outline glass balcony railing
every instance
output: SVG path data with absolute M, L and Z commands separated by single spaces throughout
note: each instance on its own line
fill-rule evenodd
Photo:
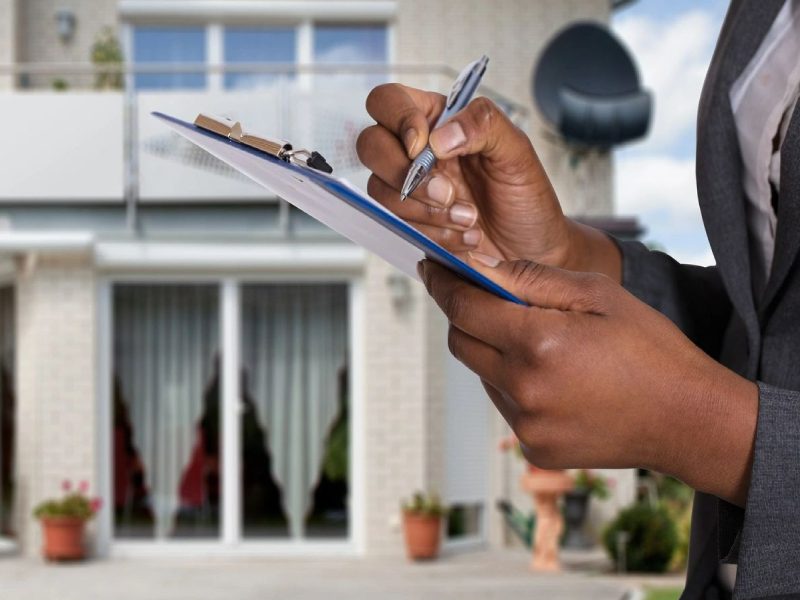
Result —
M 357 133 L 370 122 L 364 106 L 369 91 L 379 83 L 393 81 L 446 93 L 457 73 L 450 68 L 391 65 L 289 65 L 241 64 L 226 66 L 192 65 L 154 65 L 99 69 L 90 65 L 62 64 L 0 65 L 0 112 L 15 116 L 4 124 L 4 135 L 0 140 L 0 160 L 6 175 L 0 179 L 0 203 L 126 203 L 133 211 L 137 205 L 245 201 L 270 199 L 267 191 L 172 133 L 149 114 L 159 110 L 191 121 L 199 111 L 222 114 L 241 121 L 250 130 L 286 139 L 297 146 L 319 150 L 335 168 L 335 174 L 365 188 L 367 176 L 355 152 Z M 495 100 L 519 126 L 526 126 L 527 109 L 484 86 L 479 92 Z M 184 74 L 204 74 L 204 89 L 181 89 Z

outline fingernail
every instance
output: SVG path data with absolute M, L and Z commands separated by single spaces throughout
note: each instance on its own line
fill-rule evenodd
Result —
M 430 199 L 446 207 L 451 201 L 453 191 L 453 187 L 447 178 L 439 176 L 434 176 L 427 185 L 427 194 Z
M 471 204 L 457 202 L 451 207 L 449 212 L 451 221 L 456 224 L 470 228 L 475 224 L 478 215 L 475 207 Z
M 480 243 L 482 236 L 482 232 L 478 229 L 471 229 L 463 233 L 463 243 L 468 246 L 476 246 Z
M 497 267 L 501 261 L 497 258 L 489 255 L 473 251 L 468 252 L 468 254 L 471 258 L 480 263 L 488 267 L 493 268 Z
M 409 128 L 405 133 L 403 137 L 407 152 L 410 155 L 414 148 L 418 137 L 418 132 L 413 128 Z
M 429 141 L 435 153 L 440 154 L 448 153 L 462 145 L 466 142 L 466 135 L 460 123 L 456 121 L 452 121 L 433 131 L 431 134 Z

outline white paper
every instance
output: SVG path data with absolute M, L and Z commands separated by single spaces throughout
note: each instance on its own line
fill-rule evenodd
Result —
M 423 251 L 349 204 L 315 183 L 304 178 L 297 172 L 233 146 L 224 140 L 207 135 L 189 126 L 182 125 L 159 116 L 154 115 L 179 134 L 258 183 L 291 204 L 353 242 L 376 254 L 412 278 L 418 279 L 416 264 L 425 257 Z M 339 181 L 369 201 L 379 211 L 388 212 L 384 207 L 344 180 Z

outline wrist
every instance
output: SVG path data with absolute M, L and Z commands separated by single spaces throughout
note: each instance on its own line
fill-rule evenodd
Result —
M 616 244 L 604 232 L 565 217 L 566 225 L 566 241 L 564 245 L 564 255 L 561 267 L 572 271 L 593 272 L 605 274 L 617 283 L 621 283 L 621 254 Z
M 666 450 L 660 457 L 656 470 L 675 476 L 696 490 L 710 494 L 742 507 L 745 503 L 749 486 L 758 407 L 758 386 L 710 359 L 706 377 L 686 378 L 692 382 L 692 390 L 672 409 L 681 418 L 662 429 L 666 437 L 663 446 Z

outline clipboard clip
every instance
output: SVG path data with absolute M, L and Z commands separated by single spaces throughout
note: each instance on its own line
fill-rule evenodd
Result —
M 211 132 L 275 157 L 284 161 L 308 167 L 329 174 L 333 173 L 333 168 L 319 152 L 302 149 L 295 149 L 288 141 L 271 138 L 244 130 L 240 122 L 224 117 L 203 113 L 199 113 L 194 122 L 195 126 Z

